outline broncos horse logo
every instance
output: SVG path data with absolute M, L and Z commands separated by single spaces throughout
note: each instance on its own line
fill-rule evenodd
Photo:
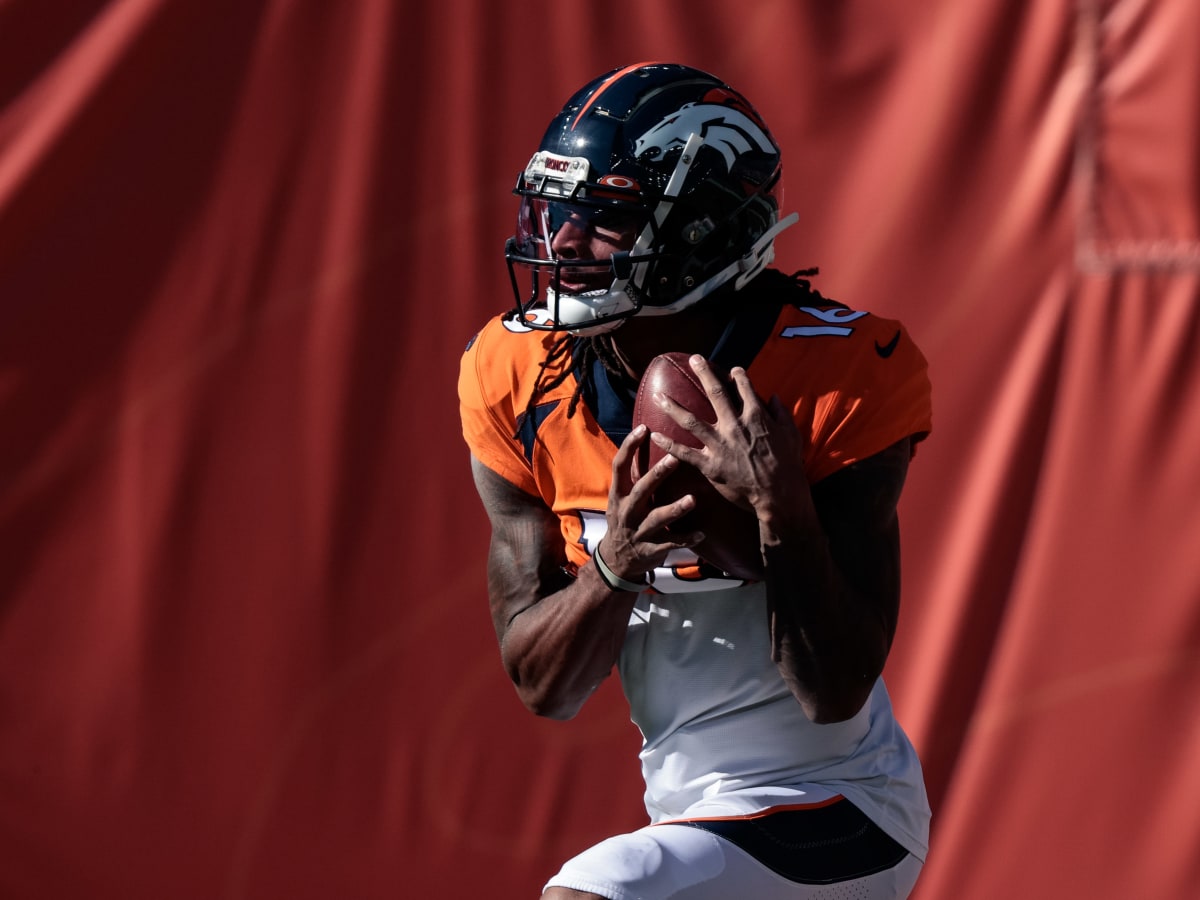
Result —
M 675 147 L 682 147 L 694 132 L 705 139 L 705 145 L 718 151 L 723 155 L 728 171 L 732 170 L 734 162 L 739 155 L 755 149 L 771 155 L 776 152 L 774 145 L 762 126 L 749 116 L 734 107 L 715 103 L 693 102 L 683 106 L 640 136 L 635 142 L 634 155 L 640 159 L 645 153 L 654 161 L 662 160 L 668 151 Z

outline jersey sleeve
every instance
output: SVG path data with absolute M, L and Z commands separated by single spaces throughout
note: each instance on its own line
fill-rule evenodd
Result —
M 492 320 L 469 344 L 461 360 L 458 386 L 460 413 L 463 435 L 472 455 L 488 468 L 522 490 L 534 495 L 538 492 L 531 466 L 524 455 L 521 441 L 515 437 L 521 401 L 516 368 L 508 352 L 511 344 L 498 320 Z
M 852 463 L 874 455 L 904 438 L 912 438 L 914 445 L 928 437 L 932 427 L 932 407 L 928 365 L 907 331 L 898 323 L 889 323 L 892 332 L 884 340 L 894 342 L 892 354 L 881 356 L 876 347 L 888 347 L 872 338 L 863 350 L 844 390 L 833 391 L 817 400 L 814 419 L 814 442 L 811 449 L 810 479 L 817 481 Z
M 931 389 L 927 361 L 904 327 L 894 320 L 868 316 L 856 324 L 852 335 L 844 337 L 819 337 L 806 344 L 804 365 L 799 368 L 805 380 L 794 396 L 797 423 L 807 435 L 805 465 L 810 481 L 816 482 L 846 466 L 880 452 L 906 436 L 916 442 L 925 439 L 932 427 Z

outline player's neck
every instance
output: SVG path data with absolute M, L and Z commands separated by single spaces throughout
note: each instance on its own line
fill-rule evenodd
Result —
M 697 310 L 691 309 L 671 316 L 663 317 L 632 318 L 611 334 L 612 344 L 618 358 L 624 365 L 630 377 L 636 381 L 654 356 L 671 351 L 709 355 L 728 325 L 728 316 L 716 315 L 712 309 Z

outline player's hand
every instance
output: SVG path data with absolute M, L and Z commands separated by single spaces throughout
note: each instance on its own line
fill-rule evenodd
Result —
M 723 381 L 703 357 L 695 355 L 690 358 L 691 367 L 701 382 L 716 415 L 716 423 L 710 425 L 664 395 L 654 398 L 674 421 L 697 438 L 704 445 L 699 449 L 689 447 L 657 432 L 652 438 L 667 454 L 697 468 L 727 500 L 745 508 L 757 510 L 774 498 L 792 493 L 794 487 L 806 482 L 803 470 L 803 441 L 790 413 L 776 395 L 764 406 L 743 367 L 731 369 L 729 382 Z M 736 393 L 736 402 L 730 391 L 731 386 Z
M 604 561 L 618 576 L 633 581 L 644 581 L 646 574 L 662 564 L 669 552 L 676 549 L 693 547 L 705 537 L 700 531 L 682 535 L 668 531 L 667 527 L 694 507 L 695 499 L 689 494 L 667 505 L 655 507 L 652 499 L 655 491 L 662 482 L 680 463 L 669 454 L 638 478 L 635 474 L 633 465 L 638 449 L 649 437 L 645 425 L 638 425 L 622 442 L 612 462 L 612 473 L 607 512 L 607 530 L 602 540 Z

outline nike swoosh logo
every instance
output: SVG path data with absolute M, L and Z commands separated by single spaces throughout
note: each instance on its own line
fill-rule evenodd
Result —
M 890 357 L 898 345 L 901 334 L 902 333 L 898 330 L 887 344 L 881 345 L 877 340 L 875 343 L 875 348 L 880 357 L 885 358 Z

